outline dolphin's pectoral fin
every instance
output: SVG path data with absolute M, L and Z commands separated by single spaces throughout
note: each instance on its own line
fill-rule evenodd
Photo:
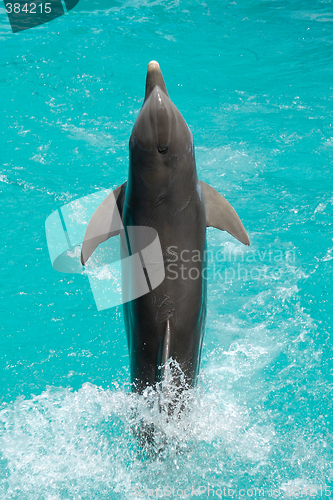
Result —
M 123 227 L 122 222 L 122 214 L 126 188 L 126 181 L 109 194 L 99 206 L 93 215 L 86 230 L 81 250 L 81 262 L 83 266 L 100 243 L 101 243 L 109 239 L 110 237 L 118 235 Z
M 250 241 L 247 233 L 239 217 L 234 209 L 224 197 L 208 184 L 200 180 L 200 184 L 204 195 L 206 215 L 206 227 L 214 227 L 221 230 L 226 231 L 245 245 L 250 245 Z

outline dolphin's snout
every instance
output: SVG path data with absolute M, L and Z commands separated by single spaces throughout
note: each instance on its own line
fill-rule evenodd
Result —
M 149 62 L 148 67 L 146 80 L 146 84 L 145 101 L 147 100 L 153 90 L 157 85 L 168 97 L 168 94 L 162 73 L 158 62 L 153 60 Z

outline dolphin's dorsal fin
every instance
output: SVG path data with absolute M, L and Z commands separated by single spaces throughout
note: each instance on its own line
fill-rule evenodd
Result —
M 159 367 L 158 376 L 158 380 L 163 383 L 165 380 L 166 369 L 168 360 L 171 356 L 171 338 L 170 319 L 168 319 L 165 329 L 164 335 L 161 341 L 159 355 L 159 361 L 158 363 Z
M 118 235 L 123 227 L 122 222 L 122 213 L 125 196 L 126 186 L 126 182 L 119 186 L 107 196 L 95 211 L 90 221 L 86 230 L 81 250 L 81 262 L 83 266 L 100 243 L 101 243 L 109 239 L 110 237 Z
M 163 341 L 163 348 L 161 364 L 163 365 L 163 371 L 162 380 L 164 380 L 165 368 L 168 361 L 171 355 L 171 334 L 170 325 L 170 321 L 168 318 L 165 333 Z
M 206 227 L 214 227 L 221 230 L 226 231 L 245 245 L 250 245 L 250 241 L 247 233 L 239 217 L 234 209 L 224 197 L 208 184 L 200 180 L 200 184 L 204 195 L 206 215 Z

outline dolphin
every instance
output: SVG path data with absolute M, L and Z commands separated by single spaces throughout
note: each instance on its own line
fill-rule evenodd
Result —
M 146 227 L 154 229 L 158 234 L 163 256 L 164 280 L 154 290 L 150 285 L 148 293 L 123 304 L 123 308 L 129 353 L 132 390 L 140 394 L 149 386 L 155 387 L 166 378 L 166 364 L 173 362 L 175 385 L 185 388 L 195 387 L 199 371 L 205 327 L 207 294 L 206 285 L 206 227 L 214 227 L 227 232 L 246 245 L 250 244 L 249 238 L 240 219 L 232 207 L 214 188 L 198 179 L 195 158 L 193 136 L 183 117 L 169 97 L 159 64 L 153 60 L 148 65 L 144 103 L 134 125 L 129 142 L 129 169 L 127 182 L 115 189 L 96 211 L 88 225 L 81 251 L 81 263 L 84 265 L 97 246 L 121 231 L 110 229 L 115 216 L 119 216 L 124 228 Z

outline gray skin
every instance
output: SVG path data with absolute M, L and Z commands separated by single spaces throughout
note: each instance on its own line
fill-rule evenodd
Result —
M 243 225 L 234 209 L 215 189 L 198 179 L 194 153 L 193 136 L 181 114 L 169 98 L 158 62 L 152 61 L 148 67 L 145 100 L 130 137 L 130 157 L 128 181 L 114 190 L 97 209 L 88 225 L 81 251 L 81 263 L 85 263 L 96 247 L 102 242 L 119 233 L 119 221 L 121 216 L 124 228 L 143 226 L 153 228 L 158 234 L 163 253 L 165 278 L 161 284 L 146 294 L 123 305 L 129 352 L 132 389 L 141 394 L 147 386 L 155 386 L 159 381 L 163 385 L 166 363 L 171 358 L 180 369 L 172 371 L 179 394 L 184 388 L 195 386 L 199 371 L 206 316 L 206 264 L 205 259 L 206 227 L 211 226 L 228 232 L 247 246 L 250 242 Z M 136 248 L 143 248 L 141 241 L 134 241 Z M 129 285 L 123 282 L 123 291 Z M 122 240 L 125 247 L 123 230 Z
M 148 386 L 152 386 L 162 379 L 163 372 L 159 367 L 170 357 L 177 362 L 185 377 L 184 386 L 193 386 L 198 375 L 206 317 L 206 281 L 202 279 L 202 272 L 205 267 L 204 254 L 206 239 L 206 222 L 205 205 L 197 174 L 194 153 L 193 136 L 181 114 L 168 96 L 159 66 L 151 62 L 148 70 L 145 102 L 135 123 L 130 140 L 130 164 L 123 213 L 123 226 L 148 226 L 155 229 L 159 236 L 165 264 L 165 279 L 159 286 L 147 294 L 123 305 L 128 342 L 131 374 L 134 390 L 140 393 Z M 190 259 L 194 254 L 195 262 Z

